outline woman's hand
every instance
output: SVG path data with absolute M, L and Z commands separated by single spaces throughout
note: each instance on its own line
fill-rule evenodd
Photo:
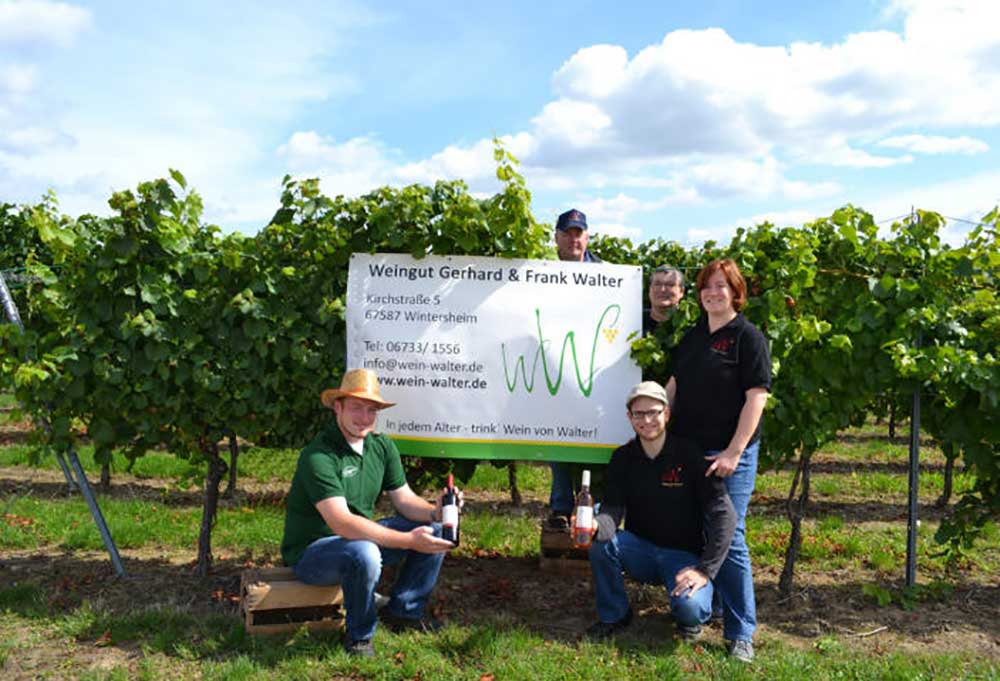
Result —
M 728 447 L 715 455 L 706 456 L 705 459 L 712 462 L 706 471 L 705 476 L 707 477 L 713 474 L 721 478 L 725 478 L 733 475 L 738 465 L 742 452 L 741 450 L 735 450 Z

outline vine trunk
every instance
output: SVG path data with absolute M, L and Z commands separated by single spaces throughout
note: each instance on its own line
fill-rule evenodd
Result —
M 220 456 L 217 442 L 212 441 L 207 437 L 203 442 L 202 449 L 207 461 L 208 468 L 205 482 L 203 514 L 198 543 L 198 559 L 195 572 L 199 576 L 203 577 L 207 576 L 212 564 L 211 543 L 211 534 L 217 512 L 219 497 L 219 489 L 221 481 L 227 471 L 227 466 Z
M 794 572 L 794 567 L 801 548 L 802 538 L 801 524 L 808 502 L 810 479 L 810 471 L 812 451 L 802 451 L 800 455 L 799 464 L 793 479 L 786 504 L 786 512 L 791 525 L 791 530 L 788 545 L 786 549 L 784 564 L 779 581 L 779 592 L 782 598 L 786 599 L 790 597 L 793 584 Z M 796 500 L 796 494 L 801 484 L 801 492 Z

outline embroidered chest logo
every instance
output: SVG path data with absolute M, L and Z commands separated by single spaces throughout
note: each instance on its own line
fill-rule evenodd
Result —
M 683 485 L 682 476 L 683 466 L 679 465 L 666 470 L 661 474 L 660 483 L 661 487 L 678 487 Z
M 724 355 L 729 355 L 735 347 L 736 341 L 735 336 L 727 335 L 712 340 L 710 347 L 713 352 Z
M 360 470 L 358 466 L 354 465 L 348 465 L 343 468 L 342 473 L 343 478 L 350 478 L 355 476 Z

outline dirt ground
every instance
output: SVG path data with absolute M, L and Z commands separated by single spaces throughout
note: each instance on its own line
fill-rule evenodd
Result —
M 780 645 L 802 648 L 815 647 L 830 635 L 842 644 L 875 654 L 891 651 L 959 654 L 1000 660 L 1000 586 L 994 576 L 972 575 L 959 581 L 947 601 L 921 603 L 911 612 L 894 605 L 880 607 L 862 593 L 861 585 L 874 581 L 874 574 L 843 571 L 815 573 L 799 569 L 792 598 L 779 598 L 777 569 L 756 569 L 759 629 L 758 650 Z M 0 554 L 0 590 L 27 583 L 42 585 L 49 612 L 71 611 L 86 601 L 96 608 L 123 614 L 146 608 L 177 607 L 193 615 L 224 614 L 237 618 L 240 575 L 243 568 L 276 562 L 276 556 L 242 556 L 218 555 L 211 575 L 203 580 L 193 575 L 194 551 L 144 549 L 121 551 L 129 578 L 117 579 L 106 552 L 65 551 L 55 546 Z M 538 557 L 518 558 L 479 552 L 447 558 L 432 604 L 433 613 L 447 621 L 466 624 L 493 622 L 522 626 L 552 641 L 574 642 L 596 617 L 589 574 L 564 575 L 540 571 Z M 143 655 L 136 645 L 105 645 L 98 631 L 88 640 L 74 641 L 35 632 L 48 638 L 44 645 L 33 645 L 17 663 L 22 670 L 57 668 L 68 657 L 89 669 L 115 668 Z M 622 638 L 623 643 L 652 644 L 669 639 L 671 628 L 664 589 L 630 583 L 629 590 L 638 619 Z M 0 497 L 9 499 L 28 493 L 41 498 L 66 496 L 65 483 L 59 471 L 0 467 Z M 116 474 L 111 492 L 114 497 L 149 498 L 163 504 L 167 482 Z M 543 516 L 543 501 L 529 496 L 522 508 L 514 509 L 504 494 L 479 494 L 469 501 L 479 506 L 490 506 L 495 514 L 512 513 Z M 228 503 L 281 503 L 284 485 L 254 485 L 243 482 L 237 499 Z M 173 489 L 170 504 L 200 504 L 200 490 L 179 494 Z M 711 624 L 701 645 L 722 647 L 721 624 Z M 0 624 L 0 636 L 18 635 L 8 631 Z
M 960 577 L 947 600 L 923 602 L 910 612 L 894 604 L 882 608 L 862 593 L 862 585 L 878 581 L 874 572 L 844 570 L 820 572 L 797 569 L 792 597 L 783 600 L 778 593 L 778 569 L 755 568 L 759 627 L 756 647 L 762 652 L 769 646 L 820 647 L 827 636 L 868 655 L 888 652 L 945 653 L 1000 660 L 1000 578 L 975 572 Z M 121 615 L 145 609 L 177 608 L 196 617 L 218 613 L 239 618 L 240 573 L 246 568 L 278 563 L 277 555 L 233 556 L 217 552 L 212 573 L 205 579 L 193 574 L 195 552 L 172 549 L 121 550 L 128 577 L 118 578 L 105 551 L 68 551 L 49 545 L 32 549 L 0 553 L 0 591 L 24 584 L 40 585 L 47 596 L 47 613 L 71 612 L 85 602 L 98 610 Z M 549 640 L 572 643 L 596 617 L 588 569 L 566 574 L 541 571 L 538 557 L 518 558 L 478 551 L 447 557 L 432 603 L 432 613 L 446 621 L 464 624 L 495 623 L 524 627 Z M 83 640 L 69 640 L 39 619 L 39 629 L 25 633 L 0 620 L 0 639 L 25 643 L 27 638 L 37 638 L 36 645 L 18 645 L 17 673 L 32 679 L 36 671 L 50 674 L 72 660 L 72 667 L 94 670 L 132 668 L 143 655 L 139 642 L 108 642 L 98 630 Z M 630 596 L 637 618 L 620 640 L 623 644 L 656 645 L 672 636 L 664 588 L 629 583 Z M 68 492 L 59 470 L 0 467 L 0 500 L 29 495 L 38 498 L 66 498 Z M 201 490 L 178 491 L 170 480 L 143 479 L 116 472 L 109 494 L 116 498 L 143 499 L 173 506 L 201 507 Z M 476 493 L 467 496 L 467 502 L 495 513 L 544 517 L 544 500 L 526 492 L 522 507 L 513 508 L 506 493 Z M 242 480 L 235 498 L 220 502 L 224 505 L 283 504 L 287 482 L 263 484 Z M 877 504 L 851 504 L 840 510 L 855 520 L 900 521 L 899 509 Z M 24 442 L 31 427 L 28 422 L 5 422 L 0 429 L 0 446 Z M 766 515 L 781 514 L 782 499 L 755 498 L 751 512 Z M 722 646 L 721 623 L 712 622 L 701 643 L 705 646 Z M 922 506 L 921 518 L 937 518 L 941 511 Z M 388 592 L 393 574 L 386 572 L 380 590 Z M 886 588 L 901 586 L 899 579 Z

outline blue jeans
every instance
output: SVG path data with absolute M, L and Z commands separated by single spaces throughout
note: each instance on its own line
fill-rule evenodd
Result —
M 728 554 L 714 581 L 716 591 L 721 601 L 723 616 L 723 635 L 726 640 L 735 641 L 740 640 L 751 641 L 756 628 L 756 609 L 752 570 L 746 538 L 746 516 L 751 495 L 754 489 L 758 461 L 759 439 L 744 450 L 733 476 L 723 478 L 737 515 L 737 524 Z M 719 453 L 713 450 L 706 453 L 712 455 Z
M 588 551 L 595 587 L 597 611 L 601 622 L 612 623 L 620 621 L 628 613 L 629 605 L 625 589 L 623 572 L 642 583 L 663 584 L 669 593 L 674 590 L 676 573 L 686 567 L 697 566 L 700 557 L 686 551 L 660 547 L 625 530 L 619 530 L 610 541 L 593 543 Z M 692 595 L 670 596 L 671 611 L 674 618 L 678 623 L 689 626 L 705 623 L 710 618 L 713 589 L 712 582 Z
M 346 632 L 351 641 L 372 639 L 376 629 L 377 617 L 374 595 L 383 564 L 390 566 L 404 561 L 398 575 L 387 607 L 392 614 L 402 618 L 421 619 L 427 601 L 435 585 L 445 554 L 426 554 L 411 550 L 383 548 L 368 540 L 349 540 L 339 536 L 331 536 L 316 540 L 308 546 L 300 559 L 293 567 L 296 577 L 304 583 L 318 585 L 341 584 L 346 612 Z M 403 533 L 427 523 L 418 523 L 398 515 L 377 521 L 381 525 Z M 441 524 L 433 523 L 435 536 L 441 537 Z
M 575 504 L 575 499 L 573 479 L 573 472 L 571 464 L 563 462 L 551 462 L 550 467 L 552 475 L 549 504 L 551 512 L 568 516 L 572 514 Z

